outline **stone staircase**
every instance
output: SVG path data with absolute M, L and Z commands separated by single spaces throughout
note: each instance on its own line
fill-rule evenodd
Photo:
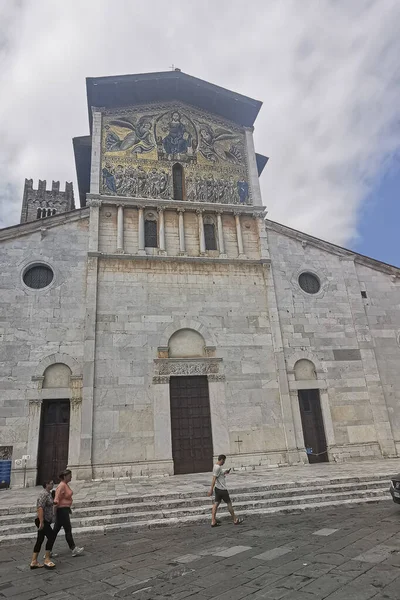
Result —
M 237 515 L 251 518 L 257 515 L 266 515 L 278 512 L 293 512 L 335 506 L 350 505 L 390 500 L 389 488 L 390 482 L 389 476 L 384 474 L 370 476 L 329 478 L 292 482 L 272 483 L 242 487 L 231 488 L 230 492 Z M 135 530 L 142 528 L 166 526 L 193 523 L 210 522 L 211 500 L 206 494 L 208 488 L 204 486 L 204 495 L 200 495 L 199 491 L 174 492 L 157 495 L 127 495 L 111 498 L 107 497 L 88 500 L 78 500 L 74 502 L 72 520 L 74 530 L 76 534 L 99 532 L 105 534 L 114 530 L 129 528 Z M 12 505 L 8 507 L 0 507 L 0 542 L 35 537 L 36 531 L 33 522 L 36 515 L 34 505 Z M 222 503 L 219 514 L 222 519 L 229 517 L 226 507 Z

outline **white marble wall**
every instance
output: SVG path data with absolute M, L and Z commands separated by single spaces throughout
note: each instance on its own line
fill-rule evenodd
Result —
M 163 427 L 163 434 L 169 440 L 168 424 L 153 411 L 161 409 L 163 396 L 168 393 L 167 386 L 153 384 L 158 347 L 162 346 L 166 328 L 179 330 L 182 318 L 205 326 L 215 342 L 216 356 L 222 359 L 225 382 L 210 383 L 210 392 L 214 413 L 218 413 L 217 397 L 224 391 L 227 417 L 216 417 L 221 424 L 225 421 L 225 433 L 216 428 L 215 435 L 220 441 L 216 451 L 222 452 L 221 443 L 223 439 L 226 453 L 253 455 L 259 460 L 261 455 L 278 450 L 284 454 L 286 449 L 280 414 L 280 404 L 271 333 L 268 316 L 266 289 L 262 267 L 255 265 L 226 265 L 149 261 L 145 263 L 121 259 L 101 259 L 99 266 L 98 315 L 96 341 L 96 365 L 93 463 L 101 465 L 96 472 L 101 476 L 109 475 L 112 464 L 115 473 L 130 472 L 131 463 L 140 461 L 142 470 L 159 468 L 152 462 L 160 460 L 160 447 L 167 448 L 165 459 L 170 459 L 171 452 L 158 438 L 159 432 L 152 427 Z
M 83 323 L 85 308 L 85 290 L 88 217 L 82 218 L 78 212 L 76 217 L 61 226 L 59 217 L 53 217 L 44 230 L 35 223 L 20 226 L 10 238 L 7 229 L 0 232 L 1 287 L 0 320 L 0 438 L 2 445 L 13 445 L 13 461 L 29 453 L 31 457 L 27 465 L 27 482 L 35 485 L 38 433 L 40 420 L 41 380 L 31 378 L 42 377 L 47 365 L 46 358 L 50 356 L 65 356 L 77 364 L 83 364 Z M 51 285 L 44 290 L 31 290 L 22 283 L 22 275 L 26 266 L 35 262 L 45 262 L 53 269 L 55 276 Z M 20 482 L 23 474 L 14 466 L 13 471 L 13 482 Z
M 396 331 L 400 321 L 396 306 L 400 299 L 399 289 L 389 276 L 372 267 L 354 263 L 354 255 L 339 251 L 333 247 L 331 252 L 317 244 L 306 242 L 294 233 L 287 235 L 277 226 L 270 224 L 267 228 L 279 313 L 279 318 L 289 383 L 292 389 L 292 397 L 297 401 L 293 369 L 296 360 L 307 358 L 316 364 L 319 387 L 326 396 L 329 408 L 329 422 L 325 422 L 325 431 L 330 431 L 331 459 L 342 460 L 370 457 L 393 456 L 396 452 L 393 435 L 397 411 L 389 390 L 397 386 L 398 379 L 395 356 L 400 353 L 396 338 Z M 303 271 L 312 271 L 321 279 L 321 291 L 315 295 L 305 294 L 298 285 L 298 275 Z M 364 300 L 360 292 L 367 289 L 368 299 Z M 391 361 L 387 362 L 390 353 Z

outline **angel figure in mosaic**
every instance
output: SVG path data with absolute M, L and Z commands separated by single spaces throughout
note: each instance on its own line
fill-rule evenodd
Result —
M 145 115 L 141 117 L 137 121 L 128 117 L 123 117 L 110 121 L 110 124 L 131 131 L 121 140 L 113 130 L 108 130 L 106 137 L 106 149 L 109 151 L 116 151 L 131 150 L 131 152 L 137 154 L 151 152 L 156 146 L 152 131 L 152 116 Z M 119 138 L 119 143 L 115 140 Z
M 214 162 L 218 162 L 218 160 L 226 161 L 235 164 L 239 164 L 243 162 L 243 152 L 240 145 L 232 143 L 237 140 L 237 134 L 226 129 L 220 128 L 216 128 L 215 131 L 206 123 L 199 123 L 200 143 L 199 151 L 208 160 Z M 229 141 L 232 142 L 229 146 Z

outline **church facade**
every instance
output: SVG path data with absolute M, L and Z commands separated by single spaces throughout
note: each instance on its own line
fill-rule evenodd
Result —
M 254 151 L 253 125 L 262 103 L 177 72 L 87 79 L 90 136 L 73 139 L 81 208 L 75 209 L 71 183 L 61 193 L 57 182 L 49 192 L 41 181 L 37 191 L 27 179 L 20 225 L 0 230 L 1 278 L 0 453 L 12 459 L 12 481 L 15 486 L 33 485 L 69 466 L 78 479 L 102 479 L 210 471 L 215 456 L 224 452 L 235 468 L 394 457 L 399 455 L 400 270 L 266 220 L 258 181 L 268 159 Z

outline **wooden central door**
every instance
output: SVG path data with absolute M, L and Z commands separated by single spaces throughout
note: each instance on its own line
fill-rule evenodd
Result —
M 38 464 L 38 472 L 37 483 L 41 485 L 44 481 L 52 479 L 56 482 L 59 482 L 59 473 L 66 469 L 68 462 L 69 436 L 70 422 L 70 400 L 45 400 L 42 405 L 42 415 L 39 441 Z
M 321 408 L 319 389 L 314 390 L 299 390 L 298 394 L 299 396 L 300 409 L 304 439 L 305 447 L 307 452 L 309 463 L 328 462 L 329 460 L 327 450 L 327 446 Z
M 213 466 L 213 451 L 208 381 L 206 376 L 190 376 L 186 377 L 170 377 L 170 384 L 171 427 L 172 435 L 172 451 L 174 463 L 174 474 L 180 474 L 211 471 Z

